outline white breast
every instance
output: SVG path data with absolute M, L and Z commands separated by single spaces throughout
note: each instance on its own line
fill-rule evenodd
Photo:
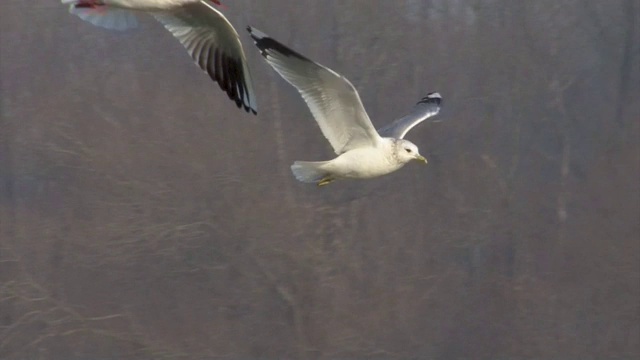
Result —
M 331 162 L 332 171 L 340 176 L 354 178 L 370 178 L 384 175 L 397 170 L 405 164 L 396 160 L 393 155 L 393 146 L 392 142 L 383 141 L 380 147 L 364 147 L 351 150 L 339 156 Z

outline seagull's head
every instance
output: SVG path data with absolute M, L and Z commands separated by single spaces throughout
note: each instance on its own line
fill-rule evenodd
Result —
M 419 151 L 417 146 L 411 142 L 403 139 L 398 139 L 396 145 L 396 156 L 402 163 L 406 163 L 412 160 L 416 160 L 426 164 L 427 162 L 426 158 L 419 154 Z

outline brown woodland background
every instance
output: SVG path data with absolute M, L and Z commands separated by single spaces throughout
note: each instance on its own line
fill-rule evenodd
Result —
M 640 354 L 640 4 L 635 0 L 542 0 L 538 1 L 472 0 L 226 1 L 226 14 L 239 31 L 252 68 L 260 109 L 257 117 L 242 113 L 192 62 L 179 43 L 150 17 L 141 17 L 140 29 L 123 33 L 98 29 L 72 15 L 57 1 L 2 0 L 0 12 L 0 359 L 338 359 L 637 359 Z M 430 161 L 426 168 L 414 163 L 393 174 L 369 181 L 338 182 L 322 189 L 296 182 L 288 168 L 294 160 L 327 160 L 333 154 L 299 95 L 263 62 L 243 27 L 250 24 L 348 77 L 358 89 L 374 123 L 380 126 L 407 112 L 426 93 L 439 90 L 445 98 L 440 123 L 423 124 L 408 134 Z

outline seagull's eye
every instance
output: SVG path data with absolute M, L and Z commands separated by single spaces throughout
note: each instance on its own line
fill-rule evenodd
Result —
M 407 148 L 407 149 L 404 150 L 408 153 L 411 153 L 412 151 L 412 150 Z

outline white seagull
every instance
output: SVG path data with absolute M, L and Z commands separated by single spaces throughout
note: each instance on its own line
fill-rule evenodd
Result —
M 178 39 L 201 69 L 211 77 L 238 107 L 255 114 L 258 112 L 250 73 L 238 34 L 222 13 L 215 9 L 212 4 L 221 5 L 219 0 L 61 0 L 63 4 L 69 4 L 71 13 L 97 26 L 118 30 L 124 30 L 138 26 L 134 12 L 145 12 L 151 14 L 160 22 Z
M 430 93 L 417 104 L 411 113 L 376 131 L 369 118 L 353 85 L 343 76 L 307 58 L 288 48 L 257 29 L 248 27 L 251 36 L 267 62 L 288 82 L 298 90 L 309 107 L 322 132 L 332 146 L 338 156 L 332 160 L 316 162 L 295 161 L 291 168 L 294 175 L 299 181 L 313 183 L 322 186 L 341 178 L 371 178 L 387 174 L 399 169 L 412 160 L 417 160 L 426 164 L 427 160 L 419 154 L 418 147 L 411 142 L 403 139 L 407 132 L 422 121 L 435 115 L 439 112 L 442 99 L 439 93 Z

